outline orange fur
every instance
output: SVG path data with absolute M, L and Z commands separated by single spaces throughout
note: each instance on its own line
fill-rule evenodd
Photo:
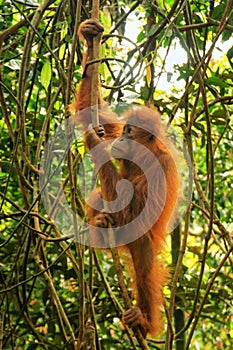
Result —
M 127 179 L 133 184 L 134 192 L 131 202 L 124 206 L 124 202 L 127 196 L 124 192 L 124 188 L 119 200 L 122 205 L 123 209 L 114 211 L 111 215 L 111 219 L 117 229 L 119 227 L 119 234 L 116 238 L 119 245 L 129 238 L 125 248 L 130 254 L 134 268 L 137 308 L 133 308 L 127 311 L 122 319 L 130 326 L 140 326 L 145 337 L 147 333 L 156 334 L 162 329 L 161 314 L 161 308 L 164 303 L 163 286 L 167 281 L 168 273 L 160 256 L 165 241 L 167 225 L 172 215 L 177 201 L 179 184 L 177 171 L 174 159 L 175 155 L 172 144 L 168 140 L 164 127 L 161 122 L 159 113 L 144 107 L 139 107 L 128 112 L 125 117 L 126 121 L 119 124 L 117 117 L 104 106 L 99 111 L 100 122 L 104 127 L 106 140 L 118 137 L 122 134 L 123 126 L 137 123 L 132 137 L 131 135 L 122 140 L 126 143 L 128 138 L 138 142 L 155 155 L 159 165 L 150 162 L 144 174 L 138 165 L 148 155 L 135 152 L 133 161 L 123 158 L 119 160 L 120 168 L 119 172 L 111 161 L 111 156 L 104 146 L 97 155 L 94 150 L 96 145 L 102 145 L 101 139 L 93 132 L 89 131 L 86 135 L 86 146 L 94 152 L 92 158 L 97 168 L 107 159 L 108 160 L 100 169 L 98 174 L 101 182 L 101 188 L 91 194 L 87 213 L 88 223 L 94 227 L 91 233 L 92 242 L 98 246 L 103 246 L 108 238 L 98 231 L 98 226 L 105 227 L 109 217 L 103 213 L 104 207 L 102 199 L 113 201 L 117 198 L 116 185 L 120 179 Z M 89 67 L 77 93 L 75 102 L 71 107 L 76 113 L 74 117 L 74 124 L 81 124 L 86 128 L 92 122 L 89 110 L 80 114 L 80 110 L 90 107 L 91 66 Z M 144 219 L 135 225 L 133 232 L 127 230 L 127 225 L 140 215 L 148 198 L 149 188 L 147 182 L 147 176 L 154 181 L 151 188 L 155 189 L 154 194 L 150 200 L 150 205 L 145 214 Z M 94 27 L 96 23 L 84 21 L 79 31 L 87 41 L 87 57 L 91 57 L 91 43 L 90 26 L 87 31 L 87 23 Z M 160 213 L 157 219 L 149 228 L 145 234 L 143 234 L 146 221 L 150 219 L 159 207 Z M 164 178 L 159 175 L 159 166 L 163 170 Z M 149 141 L 150 135 L 156 135 L 153 140 Z M 135 234 L 136 240 L 132 240 L 132 234 Z M 92 208 L 93 203 L 98 210 Z M 147 131 L 142 129 L 147 125 Z M 122 155 L 126 151 L 122 148 Z M 125 230 L 120 228 L 125 225 Z M 164 196 L 164 202 L 160 199 Z

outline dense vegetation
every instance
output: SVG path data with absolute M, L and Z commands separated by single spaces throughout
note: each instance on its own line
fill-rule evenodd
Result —
M 105 1 L 101 2 L 100 20 L 108 35 L 104 40 L 102 55 L 108 59 L 100 67 L 105 99 L 117 107 L 134 102 L 160 109 L 164 121 L 170 121 L 179 146 L 187 159 L 189 170 L 183 177 L 185 198 L 180 215 L 180 223 L 167 242 L 166 262 L 171 268 L 171 281 L 164 291 L 166 297 L 165 328 L 160 338 L 146 340 L 150 349 L 226 349 L 233 349 L 233 306 L 232 302 L 233 276 L 232 206 L 233 198 L 233 133 L 232 124 L 233 102 L 233 6 L 230 0 Z M 0 0 L 1 23 L 0 46 L 1 53 L 0 94 L 1 113 L 0 126 L 0 337 L 0 349 L 133 349 L 146 348 L 125 330 L 121 322 L 121 314 L 124 303 L 111 253 L 91 249 L 75 241 L 71 216 L 69 222 L 52 222 L 41 199 L 39 182 L 41 163 L 47 141 L 53 137 L 55 130 L 62 130 L 67 113 L 66 107 L 74 98 L 74 85 L 78 85 L 82 75 L 81 61 L 82 45 L 77 39 L 77 29 L 79 22 L 88 17 L 92 4 L 84 0 L 42 0 L 34 1 Z M 83 198 L 77 176 L 84 152 L 80 135 L 65 159 L 62 169 L 55 180 L 62 184 L 67 203 L 82 217 L 83 213 Z M 125 281 L 130 292 L 130 283 L 125 275 Z M 54 160 L 55 169 L 60 157 Z

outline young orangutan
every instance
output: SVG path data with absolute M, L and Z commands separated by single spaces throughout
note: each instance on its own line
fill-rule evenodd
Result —
M 140 326 L 144 338 L 149 333 L 153 335 L 158 334 L 163 325 L 161 319 L 161 308 L 164 302 L 162 289 L 168 278 L 168 273 L 160 256 L 165 240 L 167 226 L 175 207 L 177 201 L 179 182 L 177 169 L 175 164 L 173 147 L 167 137 L 158 112 L 141 106 L 130 109 L 125 116 L 125 122 L 119 122 L 115 114 L 100 106 L 99 115 L 101 126 L 95 130 L 87 126 L 91 123 L 90 111 L 79 113 L 84 109 L 90 107 L 91 85 L 91 77 L 92 69 L 89 65 L 77 92 L 75 101 L 69 108 L 75 112 L 74 120 L 75 124 L 82 124 L 87 131 L 85 139 L 85 143 L 90 151 L 101 182 L 101 189 L 98 189 L 91 194 L 89 204 L 87 208 L 87 219 L 92 228 L 93 242 L 98 246 L 106 246 L 106 231 L 101 229 L 107 228 L 110 223 L 114 230 L 116 244 L 125 248 L 130 254 L 133 263 L 136 295 L 136 305 L 125 312 L 123 316 L 123 322 L 131 327 Z M 87 51 L 84 60 L 84 67 L 87 60 L 92 60 L 93 36 L 103 32 L 103 27 L 95 20 L 87 20 L 79 27 L 79 35 L 86 40 Z M 110 153 L 106 148 L 106 142 L 110 139 L 114 139 Z M 121 164 L 118 171 L 110 158 L 114 158 Z M 111 210 L 107 212 L 102 200 L 108 201 Z M 128 182 L 132 183 L 129 192 L 128 188 Z M 121 180 L 121 187 L 116 188 Z M 101 96 L 98 103 L 102 104 Z

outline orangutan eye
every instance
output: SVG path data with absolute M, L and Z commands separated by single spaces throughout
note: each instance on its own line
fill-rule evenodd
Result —
M 128 134 L 132 134 L 132 129 L 129 125 L 127 129 Z
M 130 136 L 131 134 L 132 136 L 133 130 L 130 125 L 125 125 L 124 130 L 123 128 L 123 132 Z
M 149 142 L 153 142 L 155 138 L 155 135 L 151 135 L 149 138 Z

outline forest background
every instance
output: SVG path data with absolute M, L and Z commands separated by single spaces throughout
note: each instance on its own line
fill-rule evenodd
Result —
M 66 221 L 67 231 L 54 224 L 48 215 L 41 199 L 39 181 L 41 161 L 46 143 L 63 124 L 67 114 L 67 105 L 74 100 L 74 86 L 78 86 L 82 76 L 81 64 L 83 45 L 76 37 L 79 23 L 90 16 L 91 2 L 70 0 L 4 0 L 0 0 L 0 44 L 1 60 L 0 83 L 0 287 L 0 349 L 110 349 L 201 349 L 233 349 L 233 343 L 233 243 L 232 239 L 233 225 L 233 136 L 232 123 L 233 101 L 233 2 L 227 0 L 105 1 L 100 2 L 100 20 L 106 30 L 101 55 L 107 58 L 100 68 L 105 100 L 117 106 L 134 103 L 147 104 L 161 111 L 164 122 L 170 122 L 179 146 L 186 155 L 189 173 L 184 176 L 185 200 L 180 216 L 180 223 L 167 239 L 166 262 L 171 271 L 171 281 L 164 291 L 166 302 L 164 317 L 165 327 L 161 337 L 147 339 L 146 343 L 138 342 L 134 335 L 123 327 L 121 320 L 124 303 L 111 253 L 91 249 L 77 242 L 69 230 L 71 223 Z M 55 180 L 62 183 L 67 202 L 82 216 L 83 200 L 77 177 L 84 151 L 81 134 L 72 147 L 72 157 L 65 158 L 63 170 Z M 130 283 L 124 270 L 125 282 L 130 292 Z

